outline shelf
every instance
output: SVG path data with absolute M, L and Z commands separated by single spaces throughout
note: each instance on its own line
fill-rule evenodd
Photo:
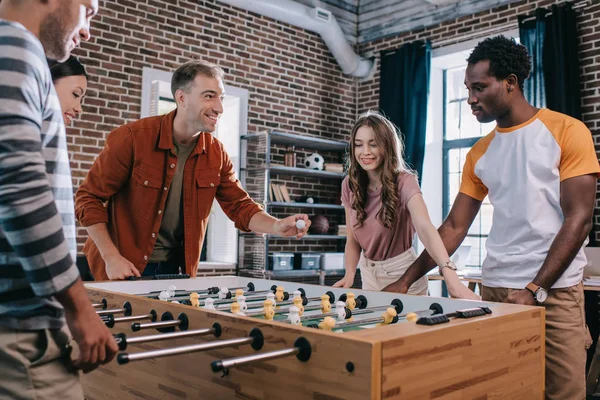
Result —
M 275 144 L 292 145 L 297 147 L 317 150 L 326 151 L 334 151 L 345 152 L 347 148 L 347 144 L 341 141 L 337 141 L 307 136 L 274 131 L 269 132 L 271 133 L 263 133 L 243 135 L 241 139 L 251 139 L 263 137 L 267 134 L 269 134 L 271 138 L 271 143 Z
M 263 171 L 268 169 L 273 173 L 285 174 L 297 176 L 304 176 L 317 177 L 337 179 L 342 179 L 346 176 L 342 173 L 327 171 L 315 170 L 304 168 L 291 167 L 275 165 L 268 167 L 255 167 L 243 169 L 248 172 L 252 172 Z
M 319 270 L 315 269 L 311 270 L 267 270 L 266 275 L 276 278 L 279 277 L 300 277 L 319 276 Z
M 347 236 L 333 235 L 322 235 L 310 234 L 303 237 L 298 240 L 343 240 L 347 238 Z M 265 236 L 271 240 L 297 240 L 294 236 L 290 237 L 284 237 L 276 235 L 266 234 L 259 234 L 251 232 L 240 232 L 240 236 Z
M 259 269 L 246 269 L 244 270 L 239 270 L 251 274 L 253 273 L 251 271 L 257 272 L 263 274 L 272 278 L 283 277 L 303 277 L 318 276 L 322 274 L 326 276 L 342 276 L 345 274 L 345 270 L 320 270 L 316 269 L 308 270 L 268 270 L 264 271 Z
M 292 202 L 272 202 L 267 204 L 267 206 L 276 207 L 293 207 L 302 208 L 321 209 L 344 210 L 344 206 L 340 205 L 330 204 L 310 203 L 306 203 L 298 202 L 300 203 Z

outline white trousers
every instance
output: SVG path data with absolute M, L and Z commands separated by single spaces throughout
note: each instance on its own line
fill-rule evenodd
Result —
M 362 253 L 359 263 L 362 281 L 362 290 L 380 291 L 388 285 L 397 281 L 417 258 L 416 254 L 412 246 L 409 250 L 397 256 L 387 260 L 381 261 L 375 261 L 367 259 Z M 428 283 L 427 276 L 423 276 L 409 288 L 408 294 L 415 295 L 428 295 Z

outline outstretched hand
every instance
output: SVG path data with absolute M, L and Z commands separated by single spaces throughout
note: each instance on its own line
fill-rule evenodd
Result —
M 289 237 L 296 236 L 296 239 L 299 239 L 306 235 L 311 224 L 310 220 L 306 214 L 297 214 L 287 217 L 276 222 L 274 228 L 276 234 L 285 237 Z

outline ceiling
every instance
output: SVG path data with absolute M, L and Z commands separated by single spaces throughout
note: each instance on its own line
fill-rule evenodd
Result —
M 332 12 L 351 43 L 361 43 L 404 32 L 437 24 L 513 2 L 519 0 L 295 0 L 301 3 L 311 6 L 320 6 Z

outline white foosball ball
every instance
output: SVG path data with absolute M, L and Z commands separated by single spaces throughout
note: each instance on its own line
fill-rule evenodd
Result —
M 323 286 L 237 277 L 213 277 L 209 278 L 86 283 L 93 305 L 113 332 L 121 350 L 117 359 L 82 378 L 86 399 L 266 399 L 410 399 L 543 398 L 544 336 L 544 313 L 543 308 L 332 288 Z

